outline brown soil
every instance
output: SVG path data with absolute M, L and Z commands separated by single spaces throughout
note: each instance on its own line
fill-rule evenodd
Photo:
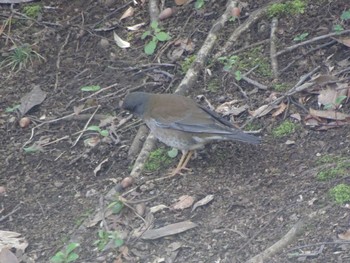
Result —
M 129 1 L 122 0 L 108 8 L 104 1 L 80 0 L 40 1 L 44 7 L 38 19 L 30 20 L 20 15 L 25 5 L 15 5 L 11 30 L 6 27 L 0 38 L 0 59 L 4 59 L 13 45 L 29 44 L 45 61 L 35 58 L 19 71 L 2 68 L 0 74 L 0 125 L 1 139 L 0 160 L 0 186 L 6 187 L 6 194 L 0 194 L 0 224 L 0 230 L 16 231 L 25 237 L 29 245 L 22 257 L 22 262 L 46 262 L 73 239 L 77 238 L 81 246 L 76 250 L 80 257 L 77 262 L 244 262 L 279 240 L 301 219 L 305 219 L 306 225 L 300 235 L 266 262 L 350 262 L 350 244 L 341 243 L 338 234 L 349 229 L 349 206 L 335 204 L 329 196 L 329 189 L 340 183 L 349 183 L 349 176 L 338 177 L 325 181 L 318 180 L 316 175 L 322 168 L 318 161 L 324 156 L 349 156 L 350 139 L 348 126 L 322 131 L 305 126 L 303 120 L 307 113 L 291 103 L 287 113 L 274 118 L 270 114 L 253 121 L 254 126 L 261 128 L 262 145 L 256 146 L 227 142 L 209 145 L 190 164 L 192 171 L 183 176 L 142 184 L 146 181 L 163 176 L 176 164 L 177 159 L 165 167 L 154 172 L 144 172 L 132 186 L 142 185 L 126 198 L 136 200 L 145 200 L 145 220 L 157 228 L 181 221 L 190 220 L 199 226 L 183 233 L 154 240 L 145 240 L 135 237 L 135 231 L 145 223 L 127 206 L 120 213 L 104 218 L 110 231 L 116 229 L 124 242 L 123 248 L 106 247 L 102 252 L 98 250 L 96 244 L 98 230 L 104 227 L 99 223 L 89 228 L 80 228 L 81 223 L 93 218 L 98 208 L 107 207 L 110 201 L 101 198 L 128 174 L 133 161 L 128 156 L 128 149 L 138 129 L 137 124 L 128 129 L 118 129 L 114 138 L 102 139 L 94 148 L 84 145 L 85 140 L 97 135 L 86 132 L 73 148 L 73 144 L 96 108 L 70 118 L 33 128 L 43 121 L 39 118 L 45 115 L 45 120 L 56 119 L 74 113 L 74 107 L 102 105 L 90 123 L 96 125 L 103 116 L 115 116 L 114 125 L 129 114 L 114 110 L 129 90 L 141 85 L 140 90 L 159 93 L 173 91 L 183 77 L 181 62 L 192 55 L 185 52 L 177 62 L 171 62 L 168 54 L 174 47 L 160 43 L 155 55 L 147 57 L 143 50 L 145 41 L 140 38 L 146 27 L 134 32 L 126 31 L 126 26 L 149 21 L 148 6 L 135 6 L 135 15 L 120 22 L 119 18 L 127 7 L 114 11 Z M 211 76 L 203 73 L 188 95 L 194 98 L 202 94 L 215 106 L 234 99 L 244 100 L 252 111 L 264 104 L 272 92 L 272 77 L 253 72 L 251 78 L 269 87 L 267 91 L 262 90 L 252 93 L 254 87 L 243 81 L 237 82 L 249 95 L 246 100 L 236 85 L 234 77 L 223 71 L 221 64 L 216 63 L 210 66 Z M 341 13 L 350 8 L 347 0 L 311 1 L 303 15 L 287 16 L 278 20 L 278 51 L 294 44 L 293 37 L 308 32 L 310 38 L 328 33 L 339 20 Z M 160 24 L 174 38 L 191 38 L 195 46 L 194 55 L 199 50 L 215 20 L 224 12 L 226 1 L 205 1 L 204 9 L 196 10 L 192 4 L 179 7 L 175 15 Z M 350 49 L 338 42 L 299 58 L 294 65 L 280 76 L 280 82 L 294 86 L 302 75 L 321 65 L 320 72 L 325 73 L 350 55 Z M 18 126 L 19 114 L 15 112 L 5 112 L 4 109 L 20 103 L 21 98 L 32 90 L 36 85 L 48 94 L 46 100 L 26 114 L 33 121 L 26 129 Z M 233 50 L 270 38 L 271 19 L 265 16 L 239 38 Z M 152 215 L 148 208 L 162 204 L 170 207 L 181 195 L 190 195 L 197 201 L 210 194 L 215 196 L 213 201 L 191 212 L 190 208 L 182 210 L 165 209 Z M 213 55 L 238 25 L 244 22 L 248 14 L 269 2 L 248 0 L 239 21 L 230 22 L 220 34 Z M 301 114 L 302 120 L 293 134 L 277 139 L 271 134 L 272 129 L 295 112 Z M 279 68 L 283 68 L 300 55 L 331 39 L 325 39 L 286 53 L 279 58 Z M 81 91 L 81 87 L 90 85 L 115 86 L 89 99 L 83 99 L 92 93 Z M 316 95 L 303 93 L 293 96 L 294 100 L 309 98 L 303 106 L 318 108 Z M 26 153 L 22 148 L 47 139 L 53 143 L 34 153 Z M 131 43 L 131 49 L 119 49 L 113 39 L 113 31 Z M 11 16 L 10 6 L 0 4 L 0 15 L 2 22 Z M 265 42 L 259 52 L 269 59 L 270 53 L 269 42 Z M 234 120 L 239 126 L 250 117 L 246 111 Z M 107 157 L 100 171 L 95 176 L 94 169 Z M 165 2 L 166 7 L 176 5 L 170 0 Z M 349 105 L 345 105 L 342 111 L 349 114 Z M 316 216 L 308 221 L 307 216 L 317 212 Z M 95 30 L 113 26 L 114 30 Z M 158 61 L 175 66 L 157 65 Z M 293 140 L 295 144 L 287 145 L 286 140 Z M 315 255 L 301 256 L 307 252 Z M 16 207 L 20 208 L 9 215 Z

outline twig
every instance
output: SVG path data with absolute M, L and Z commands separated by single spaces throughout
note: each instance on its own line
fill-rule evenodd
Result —
M 230 55 L 234 55 L 242 52 L 248 49 L 250 49 L 254 47 L 262 45 L 269 42 L 270 41 L 269 39 L 265 39 L 265 40 L 260 41 L 247 46 L 241 48 L 230 53 Z
M 80 102 L 93 97 L 99 94 L 100 93 L 115 87 L 119 85 L 119 83 L 115 83 L 111 85 L 101 89 L 93 93 L 86 97 L 80 99 L 79 102 Z
M 245 262 L 248 263 L 258 263 L 263 262 L 277 253 L 282 249 L 292 242 L 297 235 L 301 233 L 305 226 L 305 222 L 303 220 L 299 220 L 282 238 L 271 246 L 266 249 L 262 252 Z
M 266 228 L 266 227 L 270 225 L 283 210 L 285 208 L 281 208 L 283 209 L 278 210 L 272 218 L 257 232 L 242 245 L 239 249 L 235 251 L 235 254 L 237 254 L 241 251 L 254 239 L 263 232 Z
M 300 47 L 317 41 L 335 36 L 337 36 L 345 34 L 350 32 L 350 28 L 349 30 L 345 30 L 340 32 L 335 32 L 320 36 L 313 38 L 309 40 L 304 41 L 286 48 L 283 50 L 276 53 L 276 57 L 281 55 L 287 52 L 289 52 L 295 49 Z
M 267 90 L 268 87 L 264 85 L 257 82 L 258 81 L 253 80 L 248 77 L 244 75 L 242 75 L 242 79 L 249 83 L 250 84 L 257 87 L 259 89 L 263 90 Z
M 61 47 L 57 55 L 56 68 L 56 76 L 54 88 L 54 91 L 56 91 L 58 87 L 59 79 L 60 62 L 62 53 L 63 53 L 63 50 L 68 43 L 68 42 L 70 35 L 71 31 L 70 33 L 69 31 L 66 37 L 65 41 Z
M 286 67 L 281 70 L 280 69 L 280 74 L 288 70 L 295 62 L 311 53 L 315 51 L 323 48 L 333 44 L 337 42 L 335 40 L 331 40 L 333 41 L 328 42 L 317 47 L 311 49 L 304 54 L 302 54 L 297 57 L 290 62 Z M 335 73 L 334 75 L 336 75 Z
M 72 148 L 77 144 L 83 134 L 86 130 L 87 128 L 94 116 L 97 112 L 101 106 L 102 105 L 98 105 L 97 107 L 89 119 L 86 123 L 83 129 L 71 147 Z
M 235 7 L 237 3 L 236 1 L 228 0 L 225 11 L 222 15 L 214 24 L 209 32 L 207 37 L 204 42 L 201 48 L 198 52 L 194 61 L 181 82 L 175 92 L 177 94 L 183 94 L 187 93 L 190 87 L 193 87 L 198 78 L 200 70 L 202 69 L 206 60 L 214 46 L 218 38 L 219 31 L 224 27 L 225 22 L 231 17 L 230 11 Z
M 276 42 L 277 44 L 276 32 L 278 25 L 278 20 L 277 18 L 273 18 L 271 25 L 270 44 L 270 53 L 271 65 L 273 73 L 275 80 L 279 79 L 278 78 L 278 64 L 276 54 Z
M 14 209 L 9 213 L 7 215 L 3 216 L 0 218 L 0 222 L 4 221 L 4 220 L 16 212 L 21 208 L 19 203 L 18 205 L 16 205 Z
M 158 5 L 156 4 L 158 4 L 158 0 L 150 0 L 149 3 L 149 13 L 151 22 L 156 21 L 158 21 L 159 13 Z

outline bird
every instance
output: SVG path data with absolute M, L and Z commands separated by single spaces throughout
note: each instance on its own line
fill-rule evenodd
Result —
M 260 138 L 246 133 L 234 127 L 233 124 L 218 115 L 217 113 L 199 105 L 191 99 L 182 95 L 170 94 L 159 94 L 143 92 L 132 92 L 127 95 L 122 103 L 121 108 L 142 119 L 156 138 L 168 146 L 181 150 L 182 156 L 177 166 L 170 175 L 173 176 L 181 173 L 185 170 L 190 170 L 187 165 L 194 151 L 203 148 L 205 144 L 215 141 L 222 141 L 226 140 L 243 142 L 253 144 L 260 144 Z

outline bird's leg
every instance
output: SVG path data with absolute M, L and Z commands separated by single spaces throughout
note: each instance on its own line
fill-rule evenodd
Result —
M 191 157 L 193 153 L 193 151 L 182 151 L 182 155 L 179 162 L 177 166 L 170 174 L 170 176 L 174 176 L 179 174 L 179 175 L 183 174 L 180 172 L 183 170 L 191 170 L 185 166 L 187 165 L 187 164 Z

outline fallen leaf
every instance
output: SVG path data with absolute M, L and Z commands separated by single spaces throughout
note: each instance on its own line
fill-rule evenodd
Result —
M 272 115 L 272 117 L 276 117 L 283 113 L 287 107 L 287 103 L 286 105 L 283 101 L 282 104 L 281 102 L 277 109 Z
M 97 176 L 97 174 L 101 169 L 103 164 L 107 162 L 108 162 L 108 158 L 104 159 L 94 170 L 95 171 L 93 171 L 95 176 Z
M 134 9 L 131 5 L 123 14 L 119 20 L 120 21 L 128 17 L 133 16 L 134 12 Z
M 168 207 L 162 204 L 160 205 L 154 206 L 150 208 L 150 212 L 153 214 L 163 210 L 167 208 L 168 208 Z
M 344 37 L 334 38 L 333 36 L 333 40 L 334 39 L 338 42 L 348 47 L 350 47 L 350 37 Z
M 19 262 L 18 258 L 7 248 L 5 247 L 1 249 L 0 254 L 0 263 L 19 263 Z
M 318 75 L 312 78 L 313 81 L 317 84 L 321 86 L 322 86 L 331 82 L 334 82 L 338 80 L 338 78 L 332 75 L 320 75 L 322 74 Z
M 143 23 L 137 24 L 133 26 L 128 26 L 127 29 L 131 31 L 136 31 L 140 29 L 141 27 L 145 25 L 144 21 Z
M 235 104 L 239 101 L 237 100 L 231 100 L 233 101 L 226 102 L 218 106 L 215 111 L 225 116 L 230 115 L 237 116 L 247 110 L 250 107 L 246 104 L 244 105 L 239 107 L 235 107 L 234 104 Z
M 248 111 L 250 115 L 252 115 L 254 117 L 262 117 L 266 115 L 271 112 L 274 108 L 273 106 L 269 105 L 263 105 L 257 109 L 253 111 Z
M 329 88 L 323 89 L 321 90 L 318 96 L 318 102 L 319 106 L 323 105 L 327 106 L 330 109 L 336 109 L 343 101 L 344 100 L 338 100 L 343 96 L 347 97 L 347 89 L 342 87 L 341 87 L 338 89 L 327 87 Z
M 294 113 L 296 114 L 291 114 L 290 117 L 295 119 L 299 121 L 301 121 L 301 117 L 299 113 Z
M 39 86 L 35 86 L 30 92 L 23 97 L 21 99 L 21 105 L 19 106 L 19 110 L 23 116 L 25 114 L 35 106 L 40 104 L 45 100 L 46 96 L 46 92 L 42 91 Z
M 350 240 L 350 229 L 349 229 L 343 233 L 339 234 L 338 235 L 339 238 L 343 240 Z
M 191 212 L 196 211 L 194 210 L 201 206 L 203 206 L 207 204 L 213 200 L 214 199 L 214 195 L 207 195 L 207 196 L 195 203 L 193 207 Z
M 181 233 L 196 227 L 198 225 L 190 221 L 182 221 L 184 222 L 180 222 L 172 224 L 156 229 L 152 229 L 145 231 L 141 237 L 143 239 L 152 240 L 164 237 Z
M 172 16 L 175 12 L 175 10 L 174 9 L 169 7 L 170 8 L 165 8 L 165 9 L 161 11 L 158 18 L 160 19 L 158 20 L 163 20 L 168 18 Z
M 194 202 L 194 198 L 192 196 L 186 195 L 182 195 L 184 196 L 180 196 L 177 202 L 171 206 L 173 209 L 178 210 L 183 210 L 183 209 L 191 207 Z
M 129 42 L 125 41 L 122 39 L 114 32 L 113 34 L 114 38 L 115 41 L 117 45 L 121 48 L 129 48 L 131 46 Z
M 18 233 L 10 231 L 4 231 L 0 230 L 0 251 L 4 248 L 15 248 L 16 250 L 20 250 L 23 252 L 24 252 L 28 245 L 28 244 L 24 237 L 22 237 L 20 233 Z
M 189 0 L 175 0 L 176 5 L 182 5 L 186 4 Z
M 80 106 L 75 106 L 73 107 L 73 111 L 75 115 L 79 115 L 82 110 L 84 109 L 84 105 L 78 105 Z
M 315 110 L 311 108 L 309 110 L 310 115 L 316 116 L 322 118 L 336 120 L 350 120 L 350 115 L 348 114 L 343 113 L 332 110 Z

